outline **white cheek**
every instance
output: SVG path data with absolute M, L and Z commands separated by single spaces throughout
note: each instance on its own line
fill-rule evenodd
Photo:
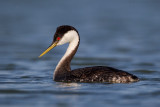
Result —
M 72 31 L 68 31 L 61 39 L 58 43 L 57 45 L 63 45 L 63 44 L 71 42 L 75 37 L 75 35 L 78 33 L 74 31 L 74 30 Z
M 57 45 L 62 45 L 69 42 L 69 40 L 65 37 L 63 37 L 58 43 Z

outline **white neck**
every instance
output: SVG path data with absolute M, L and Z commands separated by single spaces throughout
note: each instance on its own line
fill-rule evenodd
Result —
M 67 43 L 69 43 L 69 45 L 64 55 L 61 59 L 56 67 L 55 71 L 54 72 L 54 76 L 56 76 L 56 74 L 63 65 L 62 63 L 65 61 L 66 61 L 67 57 L 71 56 L 71 59 L 73 57 L 75 53 L 74 52 L 72 56 L 72 52 L 75 50 L 79 43 L 79 37 L 77 32 L 73 30 L 74 31 L 71 31 L 67 32 L 59 42 L 57 45 L 61 45 Z

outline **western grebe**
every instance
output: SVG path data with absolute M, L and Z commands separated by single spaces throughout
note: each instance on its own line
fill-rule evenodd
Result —
M 73 27 L 68 25 L 64 25 L 58 27 L 54 35 L 54 38 L 52 43 L 39 57 L 43 56 L 45 54 L 53 48 L 59 45 L 62 45 L 66 43 L 69 43 L 69 45 L 64 55 L 59 62 L 55 69 L 53 79 L 58 82 L 101 82 L 118 83 L 126 83 L 135 82 L 139 80 L 136 76 L 121 70 L 116 69 L 111 67 L 103 66 L 98 66 L 82 68 L 71 70 L 70 63 L 78 48 L 80 40 L 79 34 L 77 30 Z

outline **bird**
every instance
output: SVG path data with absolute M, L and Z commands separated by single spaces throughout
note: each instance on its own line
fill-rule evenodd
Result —
M 58 27 L 57 27 L 56 31 L 54 35 L 52 44 L 39 56 L 39 58 L 41 57 L 53 48 L 57 46 L 69 43 L 68 47 L 64 55 L 59 62 L 56 67 L 54 71 L 53 78 L 54 81 L 59 82 L 67 82 L 86 83 L 93 83 L 91 82 L 98 83 L 130 83 L 139 81 L 139 78 L 136 76 L 125 71 L 117 69 L 112 67 L 104 66 L 95 66 L 82 68 L 78 68 L 73 70 L 71 70 L 70 64 L 72 59 L 77 51 L 78 48 L 80 43 L 80 38 L 78 30 L 72 26 L 68 25 L 62 25 Z

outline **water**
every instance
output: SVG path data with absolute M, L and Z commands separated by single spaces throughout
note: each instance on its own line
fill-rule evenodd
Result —
M 111 1 L 103 0 L 99 1 L 95 0 L 81 1 L 69 0 L 71 1 L 45 0 L 46 1 L 38 0 L 0 0 L 0 106 L 3 107 L 42 107 L 46 106 L 51 107 L 70 107 L 75 106 L 79 107 L 86 106 L 96 107 L 97 106 L 101 107 L 106 106 L 113 107 L 117 106 L 120 107 L 129 106 L 136 107 L 134 106 L 145 107 L 156 107 L 160 105 L 160 77 L 159 64 L 160 60 L 159 56 L 160 52 L 160 15 L 159 13 L 160 9 L 158 0 L 115 0 Z M 139 82 L 128 84 L 87 83 L 57 83 L 52 80 L 53 72 L 58 62 L 64 53 L 67 45 L 55 48 L 40 59 L 38 57 L 50 44 L 52 41 L 52 36 L 54 33 L 57 26 L 67 24 L 77 27 L 81 37 L 81 43 L 78 51 L 72 62 L 72 69 L 89 66 L 102 65 L 110 66 L 127 71 L 138 76 L 141 80 Z

